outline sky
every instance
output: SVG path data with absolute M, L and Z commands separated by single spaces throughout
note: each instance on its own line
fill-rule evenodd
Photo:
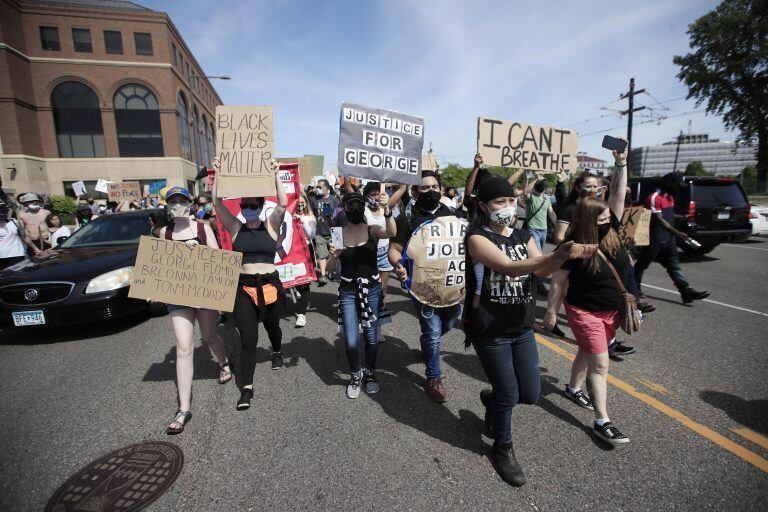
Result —
M 606 160 L 611 155 L 600 147 L 604 134 L 625 137 L 627 121 L 615 111 L 627 108 L 627 101 L 618 99 L 634 76 L 637 88 L 648 90 L 635 98 L 636 105 L 649 107 L 636 113 L 632 147 L 660 144 L 683 132 L 706 133 L 722 140 L 735 140 L 737 133 L 726 132 L 720 117 L 705 115 L 705 106 L 686 99 L 687 89 L 676 77 L 678 70 L 671 58 L 689 51 L 688 25 L 718 5 L 716 1 L 691 0 L 627 2 L 599 1 L 372 0 L 368 1 L 208 0 L 162 1 L 138 0 L 142 5 L 168 13 L 207 75 L 230 75 L 231 81 L 211 81 L 226 105 L 272 105 L 275 118 L 275 144 L 277 156 L 325 155 L 325 169 L 336 168 L 340 105 L 345 101 L 412 114 L 425 119 L 425 150 L 431 144 L 441 166 L 453 162 L 470 167 L 476 148 L 477 116 L 573 129 L 579 131 L 579 150 Z

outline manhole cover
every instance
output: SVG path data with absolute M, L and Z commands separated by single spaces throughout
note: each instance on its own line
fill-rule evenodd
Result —
M 128 446 L 111 452 L 92 462 L 70 477 L 53 495 L 45 508 L 46 512 L 85 511 L 94 512 L 123 511 L 137 511 L 144 508 L 168 490 L 182 470 L 184 459 L 181 449 L 175 445 L 167 442 L 149 442 Z

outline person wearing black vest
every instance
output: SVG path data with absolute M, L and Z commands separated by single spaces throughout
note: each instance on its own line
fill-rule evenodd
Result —
M 216 326 L 219 313 L 214 310 L 174 305 L 167 305 L 176 339 L 176 367 L 179 407 L 173 421 L 166 430 L 167 434 L 177 434 L 183 431 L 187 422 L 191 417 L 190 406 L 193 375 L 194 325 L 196 319 L 200 327 L 203 343 L 209 347 L 215 355 L 220 366 L 219 383 L 224 385 L 233 378 L 223 341 L 217 332 Z M 171 222 L 159 231 L 159 238 L 184 242 L 191 249 L 199 244 L 219 248 L 211 228 L 204 222 L 190 222 L 190 214 L 192 195 L 183 187 L 173 187 L 167 191 L 166 199 Z
M 503 178 L 491 176 L 481 184 L 477 196 L 477 210 L 467 234 L 466 247 L 466 294 L 464 328 L 467 337 L 465 343 L 473 345 L 493 389 L 481 392 L 481 400 L 486 408 L 485 419 L 487 429 L 495 440 L 491 453 L 491 458 L 502 479 L 514 487 L 525 484 L 525 475 L 515 457 L 512 441 L 511 412 L 517 403 L 536 403 L 540 390 L 540 379 L 537 348 L 533 332 L 536 302 L 533 276 L 544 277 L 555 271 L 570 258 L 583 258 L 595 253 L 596 247 L 569 242 L 560 246 L 554 253 L 542 255 L 536 242 L 527 230 L 514 228 L 517 204 L 514 187 Z
M 217 195 L 214 181 L 215 210 L 222 225 L 232 237 L 232 250 L 243 253 L 242 265 L 233 312 L 241 338 L 240 361 L 241 371 L 236 373 L 241 394 L 236 406 L 238 410 L 248 409 L 253 396 L 253 381 L 257 357 L 258 327 L 259 321 L 264 325 L 272 346 L 272 369 L 283 367 L 282 348 L 282 332 L 279 324 L 281 311 L 285 303 L 285 293 L 274 263 L 277 250 L 277 242 L 287 205 L 287 196 L 278 172 L 278 162 L 273 159 L 270 164 L 275 176 L 277 204 L 269 216 L 265 218 L 263 197 L 241 197 L 240 207 L 245 223 L 234 216 L 223 203 L 222 199 Z M 220 165 L 216 158 L 213 164 L 217 171 Z

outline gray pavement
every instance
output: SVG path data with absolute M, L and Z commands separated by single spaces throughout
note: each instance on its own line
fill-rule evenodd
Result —
M 387 340 L 379 351 L 381 394 L 350 400 L 344 396 L 344 380 L 349 377 L 342 342 L 336 333 L 335 285 L 312 289 L 312 307 L 306 329 L 294 329 L 291 317 L 283 321 L 286 368 L 272 372 L 267 348 L 261 348 L 253 407 L 244 413 L 233 409 L 239 393 L 233 384 L 217 385 L 217 369 L 205 347 L 197 346 L 192 419 L 185 433 L 172 439 L 163 432 L 176 407 L 173 333 L 167 316 L 60 331 L 2 331 L 0 335 L 0 409 L 3 413 L 0 431 L 0 507 L 2 511 L 41 510 L 54 491 L 72 472 L 112 449 L 147 440 L 170 440 L 185 452 L 185 468 L 173 487 L 151 506 L 150 510 L 548 510 L 764 510 L 768 497 L 768 359 L 764 348 L 768 323 L 766 299 L 768 241 L 756 238 L 753 243 L 719 247 L 705 258 L 684 261 L 683 268 L 693 287 L 710 290 L 712 300 L 765 314 L 761 315 L 709 302 L 684 307 L 676 295 L 647 287 L 645 292 L 658 308 L 631 342 L 639 352 L 611 365 L 610 416 L 631 438 L 629 446 L 608 449 L 588 433 L 592 415 L 569 402 L 561 394 L 575 349 L 564 341 L 541 338 L 542 397 L 536 406 L 520 406 L 513 414 L 515 448 L 530 483 L 517 490 L 500 481 L 484 455 L 492 442 L 482 434 L 482 408 L 477 395 L 488 384 L 473 351 L 463 349 L 463 335 L 454 329 L 445 339 L 443 361 L 450 401 L 441 406 L 426 399 L 418 346 L 418 325 L 407 299 L 398 288 L 390 287 L 394 323 L 385 326 Z M 646 284 L 674 290 L 664 271 L 655 263 L 646 274 Z M 231 351 L 237 346 L 236 334 L 230 324 L 221 329 Z

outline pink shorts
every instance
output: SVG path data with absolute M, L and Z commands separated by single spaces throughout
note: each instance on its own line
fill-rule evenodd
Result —
M 619 311 L 598 312 L 590 311 L 571 305 L 566 301 L 564 305 L 569 326 L 572 330 L 580 349 L 590 354 L 601 354 L 607 352 L 609 343 L 614 337 L 619 325 Z

